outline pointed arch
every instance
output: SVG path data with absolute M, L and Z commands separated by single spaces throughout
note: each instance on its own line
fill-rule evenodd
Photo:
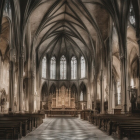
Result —
M 45 81 L 42 87 L 41 94 L 41 100 L 44 101 L 46 96 L 47 96 L 48 92 L 46 91 L 48 91 L 48 87 L 46 82 Z
M 54 94 L 56 93 L 56 87 L 54 83 L 53 83 L 50 88 L 49 93 Z
M 87 89 L 85 84 L 84 83 L 83 81 L 80 85 L 80 101 L 86 101 L 87 99 Z
M 71 93 L 77 93 L 77 88 L 75 84 L 74 83 L 71 87 Z

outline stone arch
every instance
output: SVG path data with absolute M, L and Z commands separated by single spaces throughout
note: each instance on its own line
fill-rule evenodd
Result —
M 46 82 L 44 82 L 44 83 L 41 90 L 41 101 L 45 101 L 46 99 L 46 98 L 48 91 L 48 87 Z
M 130 63 L 129 61 L 130 68 L 129 66 L 130 70 L 130 84 L 133 88 L 133 86 L 138 87 L 138 83 L 139 71 L 140 67 L 139 69 L 139 58 L 138 57 L 136 48 L 135 47 L 133 48 L 132 49 L 130 53 L 129 59 Z
M 53 93 L 51 94 L 56 93 L 56 85 L 53 83 L 50 87 L 49 93 Z
M 80 96 L 82 92 L 83 94 L 83 100 L 86 101 L 87 101 L 87 90 L 86 86 L 84 82 L 83 81 L 80 85 Z
M 61 83 L 59 88 L 61 88 L 63 86 L 67 88 L 68 88 L 68 87 L 64 81 L 63 83 Z
M 71 97 L 73 98 L 77 98 L 78 92 L 77 88 L 75 84 L 72 84 L 71 89 Z
M 50 94 L 54 97 L 56 97 L 56 85 L 53 83 L 50 88 L 49 92 L 49 96 Z

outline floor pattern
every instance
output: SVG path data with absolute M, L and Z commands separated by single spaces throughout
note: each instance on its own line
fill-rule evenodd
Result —
M 58 117 L 54 118 L 47 118 L 43 120 L 45 122 L 42 124 L 36 129 L 30 133 L 25 137 L 22 138 L 22 140 L 112 140 L 114 139 L 110 136 L 109 136 L 100 130 L 95 126 L 87 121 L 82 120 L 78 118 L 68 117 Z

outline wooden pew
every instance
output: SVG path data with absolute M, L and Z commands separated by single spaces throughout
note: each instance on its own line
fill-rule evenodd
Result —
M 18 118 L 20 117 L 10 117 L 12 116 L 8 117 L 0 118 L 0 123 L 5 122 L 5 124 L 10 125 L 11 127 L 12 122 L 16 122 L 14 123 L 19 122 L 23 123 L 22 124 L 22 132 L 21 134 L 20 132 L 21 136 L 26 136 L 28 128 L 30 129 L 30 123 L 28 118 L 26 117 L 22 118 L 24 117 Z
M 126 136 L 126 137 L 131 138 L 133 138 L 134 134 L 136 136 L 135 134 L 137 134 L 137 136 L 139 136 L 140 128 L 140 121 L 139 117 L 132 116 L 118 115 L 113 115 L 107 114 L 109 115 L 103 115 L 93 116 L 93 119 L 96 125 L 99 126 L 100 130 L 101 128 L 103 129 L 110 135 L 114 134 L 112 133 L 118 133 L 117 138 L 121 139 Z
M 15 122 L 16 121 L 12 122 L 14 121 L 8 123 L 4 121 L 2 122 L 1 120 L 0 125 L 0 139 L 20 139 L 22 135 L 22 122 L 17 121 Z
M 82 110 L 80 114 L 81 114 L 81 119 L 91 121 L 91 114 L 94 112 L 91 110 Z
M 12 115 L 6 114 L 0 116 L 0 140 L 1 138 L 4 139 L 8 139 L 8 136 L 12 136 L 10 137 L 14 139 L 16 138 L 16 139 L 20 137 L 25 136 L 28 132 L 32 131 L 34 127 L 38 127 L 43 121 L 41 121 L 45 118 L 45 114 L 14 114 Z M 19 125 L 20 122 L 20 127 Z M 16 134 L 15 132 L 16 129 Z

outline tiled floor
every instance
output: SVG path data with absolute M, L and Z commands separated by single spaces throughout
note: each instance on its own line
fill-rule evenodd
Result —
M 97 127 L 87 121 L 82 120 L 78 118 L 66 117 L 57 117 L 55 118 L 49 118 L 45 119 L 43 124 L 41 125 L 36 129 L 27 135 L 26 137 L 22 138 L 22 140 L 113 140 L 113 138 L 109 136 L 100 130 L 96 128 Z

